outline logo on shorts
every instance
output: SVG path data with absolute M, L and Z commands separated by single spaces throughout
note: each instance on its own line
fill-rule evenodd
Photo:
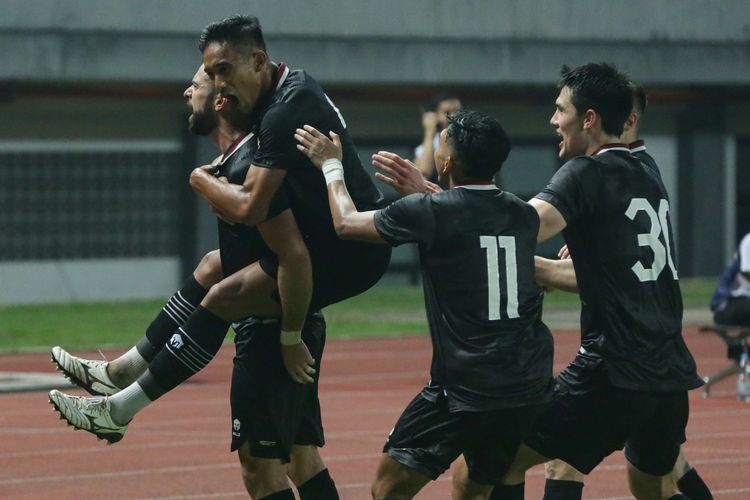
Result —
M 276 446 L 277 443 L 274 441 L 260 440 L 259 443 L 262 446 L 267 446 L 269 447 Z
M 232 431 L 233 436 L 237 436 L 238 437 L 240 436 L 239 432 L 241 427 L 241 423 L 239 419 L 234 419 L 232 424 L 233 428 L 233 433 Z
M 180 334 L 175 333 L 170 339 L 170 345 L 176 349 L 180 349 L 184 344 L 184 342 Z

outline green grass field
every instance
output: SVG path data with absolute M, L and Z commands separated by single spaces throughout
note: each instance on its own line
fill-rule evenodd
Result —
M 142 336 L 147 326 L 163 305 L 163 301 L 130 301 L 113 303 L 87 303 L 0 307 L 0 352 L 44 351 L 56 344 L 72 349 L 87 349 L 101 347 L 130 346 Z M 362 295 L 325 309 L 329 338 L 396 336 L 427 333 L 427 327 L 421 287 L 390 285 L 380 285 Z M 714 279 L 682 279 L 683 296 L 686 307 L 706 308 L 715 285 Z M 556 291 L 545 298 L 545 309 L 577 309 L 579 305 L 577 295 Z

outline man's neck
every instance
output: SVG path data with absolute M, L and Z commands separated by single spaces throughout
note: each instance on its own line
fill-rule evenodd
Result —
M 220 120 L 220 123 L 213 133 L 209 135 L 209 138 L 219 151 L 223 152 L 241 135 L 245 133 L 244 131 L 237 130 L 233 128 L 224 120 Z
M 448 182 L 449 189 L 461 186 L 472 185 L 494 185 L 494 181 L 491 179 L 481 179 L 458 176 L 457 178 L 450 174 Z
M 619 136 L 613 136 L 602 132 L 600 133 L 591 135 L 586 152 L 587 156 L 593 155 L 597 151 L 603 146 L 609 144 L 617 144 L 623 142 Z
M 280 67 L 274 63 L 269 61 L 263 76 L 261 83 L 261 89 L 255 106 L 251 113 L 256 115 L 260 109 L 264 108 L 266 103 L 274 92 L 277 81 L 277 73 Z

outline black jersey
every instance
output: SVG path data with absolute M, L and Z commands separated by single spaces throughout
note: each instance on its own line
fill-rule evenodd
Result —
M 336 235 L 328 203 L 327 189 L 322 173 L 312 165 L 308 158 L 296 148 L 295 130 L 308 124 L 327 135 L 330 130 L 339 135 L 343 149 L 343 164 L 347 189 L 359 211 L 372 210 L 383 206 L 383 196 L 362 165 L 343 118 L 340 113 L 315 80 L 302 70 L 291 70 L 282 64 L 277 72 L 274 90 L 265 102 L 259 103 L 255 118 L 258 147 L 252 164 L 266 168 L 283 169 L 287 171 L 284 183 L 289 201 L 300 229 L 307 239 L 329 241 L 336 244 L 340 241 Z
M 581 324 L 583 349 L 600 355 L 605 359 L 607 374 L 612 385 L 622 388 L 649 391 L 674 391 L 694 388 L 700 385 L 694 361 L 681 335 L 682 303 L 676 266 L 668 197 L 658 171 L 646 166 L 633 156 L 625 144 L 603 146 L 594 156 L 577 157 L 569 161 L 553 176 L 548 185 L 537 197 L 554 205 L 568 223 L 563 234 L 573 259 L 582 303 Z
M 653 170 L 659 177 L 661 180 L 661 176 L 659 168 L 654 158 L 647 152 L 644 140 L 638 140 L 634 142 L 629 144 L 628 147 L 632 155 L 639 159 L 642 163 Z
M 273 255 L 265 243 L 258 229 L 239 223 L 231 224 L 217 218 L 218 226 L 219 246 L 223 275 L 228 276 L 265 256 Z M 229 182 L 235 184 L 243 184 L 256 151 L 256 142 L 252 133 L 243 137 L 238 144 L 233 144 L 225 153 L 215 173 L 216 177 L 226 177 Z M 274 197 L 267 218 L 272 218 L 288 208 L 288 202 L 282 185 Z
M 509 193 L 505 193 L 492 186 L 463 186 L 435 194 L 415 194 L 399 200 L 375 214 L 375 226 L 381 237 L 392 246 L 415 241 L 419 248 L 426 307 L 433 348 L 430 382 L 421 394 L 431 400 L 441 392 L 446 394 L 451 411 L 479 411 L 532 404 L 545 398 L 550 387 L 553 349 L 550 332 L 542 322 L 542 294 L 534 279 L 534 256 L 539 220 L 534 208 Z

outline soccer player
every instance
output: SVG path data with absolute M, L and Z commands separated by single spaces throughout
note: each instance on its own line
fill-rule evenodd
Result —
M 614 450 L 625 447 L 631 491 L 636 498 L 661 498 L 662 477 L 672 472 L 684 435 L 688 414 L 687 390 L 701 386 L 694 361 L 681 336 L 682 302 L 674 259 L 674 250 L 667 194 L 659 175 L 630 154 L 629 146 L 618 141 L 632 108 L 632 91 L 627 77 L 608 64 L 589 64 L 563 72 L 551 123 L 561 137 L 560 158 L 570 159 L 553 177 L 547 187 L 531 201 L 540 215 L 540 242 L 562 231 L 569 249 L 582 303 L 582 346 L 575 360 L 556 380 L 561 393 L 551 408 L 543 413 L 504 478 L 504 485 L 495 489 L 494 498 L 523 498 L 524 473 L 528 467 L 558 457 L 586 474 Z M 454 483 L 459 489 L 464 473 L 460 470 Z
M 330 207 L 338 234 L 343 238 L 397 245 L 418 242 L 433 351 L 430 381 L 405 409 L 387 440 L 372 488 L 373 498 L 412 498 L 423 486 L 443 473 L 461 453 L 466 457 L 472 490 L 461 499 L 488 494 L 493 484 L 498 483 L 551 389 L 552 338 L 541 318 L 542 293 L 534 280 L 534 255 L 539 220 L 533 208 L 510 193 L 499 191 L 492 180 L 511 150 L 507 135 L 498 121 L 480 112 L 463 110 L 450 115 L 447 128 L 441 132 L 435 159 L 440 177 L 451 189 L 435 194 L 414 194 L 378 211 L 358 211 L 347 190 L 347 174 L 340 161 L 341 142 L 334 132 L 331 141 L 310 125 L 296 131 L 299 147 L 325 173 Z
M 560 460 L 545 463 L 546 480 L 544 500 L 581 500 L 582 494 L 584 475 L 568 464 Z M 644 88 L 640 84 L 632 83 L 633 99 L 633 109 L 625 124 L 621 142 L 628 145 L 631 153 L 660 177 L 659 169 L 655 161 L 647 151 L 644 141 L 637 138 L 641 119 L 647 107 L 648 99 Z M 707 486 L 697 472 L 685 458 L 682 448 L 672 473 L 664 482 L 663 491 L 674 492 L 673 480 L 679 490 L 692 500 L 709 500 L 713 498 Z M 557 264 L 553 261 L 537 257 L 537 265 L 539 269 L 538 280 L 542 286 L 555 287 L 550 281 L 545 281 L 545 275 L 554 269 Z M 568 269 L 562 277 L 566 282 L 556 282 L 564 288 L 577 291 L 574 273 L 570 263 L 566 263 Z M 564 246 L 559 255 L 561 259 L 569 258 L 568 248 Z
M 324 444 L 316 381 L 308 386 L 295 383 L 280 369 L 279 320 L 251 318 L 235 325 L 237 352 L 233 370 L 231 394 L 232 418 L 232 450 L 238 451 L 247 490 L 253 498 L 266 497 L 266 493 L 288 490 L 287 474 L 297 486 L 302 499 L 338 499 L 337 492 L 317 449 Z M 297 247 L 301 254 L 289 265 L 303 268 L 299 283 L 303 287 L 305 266 L 309 269 L 309 258 L 293 217 L 282 196 L 277 196 L 272 213 L 281 212 L 256 228 L 219 221 L 220 250 L 209 253 L 196 270 L 193 278 L 200 286 L 186 287 L 172 297 L 136 348 L 110 363 L 79 359 L 58 348 L 53 348 L 53 358 L 69 378 L 93 394 L 112 395 L 134 380 L 148 368 L 147 357 L 152 357 L 189 315 L 188 291 L 199 288 L 205 297 L 205 288 L 227 276 L 242 272 L 245 267 L 256 261 L 267 262 L 277 258 L 265 242 L 270 241 L 274 248 Z M 243 182 L 256 146 L 252 135 L 234 128 L 214 110 L 216 92 L 202 65 L 184 94 L 192 111 L 189 120 L 189 129 L 193 134 L 209 136 L 223 153 L 215 169 L 218 178 L 237 183 Z M 302 333 L 303 339 L 315 357 L 315 368 L 319 370 L 325 339 L 325 323 L 321 313 L 310 314 Z M 113 366 L 121 383 L 116 384 L 109 375 Z M 225 109 L 227 102 L 215 102 L 219 109 Z M 281 251 L 281 260 L 294 254 Z M 281 290 L 278 299 L 285 302 Z

